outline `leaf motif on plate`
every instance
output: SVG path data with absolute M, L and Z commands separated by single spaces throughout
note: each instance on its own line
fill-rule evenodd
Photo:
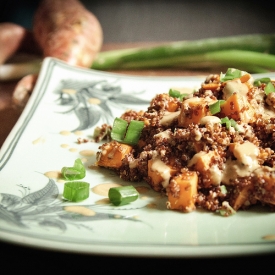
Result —
M 0 204 L 0 219 L 1 219 L 9 223 L 11 223 L 17 225 L 19 227 L 27 227 L 21 220 L 21 218 L 19 214 L 14 211 L 11 211 L 7 209 L 7 208 Z
M 101 114 L 99 111 L 91 109 L 92 108 L 83 107 L 79 108 L 78 108 L 74 111 L 79 121 L 79 126 L 72 131 L 83 130 L 90 128 L 98 123 L 99 119 L 100 121 Z
M 49 180 L 46 186 L 45 187 L 22 198 L 22 202 L 28 204 L 36 205 L 43 204 L 49 204 L 55 200 L 58 197 L 59 193 L 58 189 L 55 183 L 52 179 L 49 179 Z
M 137 219 L 135 219 L 121 215 L 121 216 L 116 214 L 104 213 L 95 212 L 95 215 L 87 216 L 89 215 L 84 215 L 77 213 L 72 213 L 66 212 L 68 213 L 60 214 L 59 216 L 61 219 L 66 220 L 82 222 L 87 221 L 107 220 L 114 219 L 118 220 L 121 219 L 125 219 L 133 221 L 137 221 Z
M 106 80 L 100 80 L 90 83 L 81 83 L 69 81 L 63 81 L 63 86 L 58 88 L 54 93 L 59 93 L 59 97 L 57 101 L 57 104 L 63 107 L 69 107 L 65 111 L 59 112 L 63 114 L 74 112 L 80 124 L 74 129 L 72 131 L 89 129 L 94 126 L 102 119 L 104 123 L 112 124 L 113 120 L 115 116 L 112 112 L 112 108 L 126 110 L 129 104 L 136 105 L 147 104 L 151 101 L 142 99 L 134 95 L 143 93 L 146 91 L 138 92 L 139 93 L 130 91 L 122 93 L 122 87 L 116 84 L 116 82 L 109 82 Z M 64 93 L 65 90 L 75 92 L 69 93 Z
M 88 226 L 84 226 L 83 222 L 89 222 L 102 220 L 119 219 L 119 220 L 140 221 L 128 215 L 126 216 L 108 213 L 96 212 L 98 205 L 84 205 L 78 206 L 73 203 L 68 205 L 68 202 L 58 198 L 59 194 L 58 188 L 54 180 L 49 179 L 48 183 L 41 189 L 32 193 L 30 192 L 30 188 L 27 188 L 20 184 L 19 186 L 23 189 L 22 198 L 9 194 L 1 194 L 0 215 L 0 220 L 19 226 L 19 227 L 30 228 L 34 225 L 38 225 L 44 228 L 55 228 L 59 229 L 63 232 L 67 230 L 68 225 L 74 225 L 79 228 L 92 229 Z
M 43 219 L 43 220 L 39 222 L 39 225 L 43 227 L 48 227 L 60 229 L 61 231 L 65 231 L 67 228 L 66 224 L 58 219 L 52 218 L 47 218 Z
M 3 193 L 0 194 L 0 199 L 1 199 L 0 201 L 2 205 L 9 207 L 9 206 L 13 207 L 20 203 L 22 199 L 21 197 L 11 194 Z

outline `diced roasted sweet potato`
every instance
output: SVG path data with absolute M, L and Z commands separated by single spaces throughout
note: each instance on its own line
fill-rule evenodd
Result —
M 148 175 L 150 179 L 150 183 L 152 187 L 155 191 L 159 191 L 162 189 L 167 187 L 169 183 L 170 177 L 174 175 L 179 171 L 169 165 L 165 164 L 159 157 L 151 159 L 148 162 Z
M 178 111 L 177 110 L 179 107 L 177 103 L 173 101 L 169 101 L 171 102 L 168 102 L 167 107 L 167 111 L 172 112 Z
M 248 82 L 251 77 L 251 75 L 247 73 L 243 75 L 240 77 L 240 79 L 241 83 L 245 83 Z
M 207 188 L 211 186 L 212 185 L 219 185 L 221 180 L 221 172 L 217 166 L 216 164 L 213 164 L 213 160 L 218 157 L 217 153 L 213 151 L 206 152 L 202 151 L 193 156 L 188 165 L 188 167 L 194 166 L 194 169 L 199 172 L 202 176 L 203 180 L 202 181 L 203 186 Z
M 203 89 L 206 90 L 216 90 L 222 85 L 219 83 L 203 83 L 202 86 Z
M 230 204 L 234 210 L 237 210 L 241 208 L 245 208 L 249 206 L 253 203 L 250 198 L 253 191 L 253 185 L 252 183 L 241 187 L 242 186 L 237 186 L 239 187 L 235 188 L 234 193 L 231 198 L 230 200 Z
M 209 151 L 208 153 L 201 151 L 201 152 L 196 154 L 191 160 L 191 164 L 193 159 L 194 159 L 194 163 L 196 170 L 197 170 L 202 173 L 203 173 L 208 170 L 209 170 L 211 163 L 212 158 L 215 156 L 215 152 L 213 151 Z
M 100 152 L 97 156 L 97 160 L 96 164 L 99 166 L 107 167 L 112 168 L 118 168 L 122 165 L 122 161 L 124 157 L 132 151 L 132 146 L 125 144 L 120 143 L 115 141 L 111 141 L 111 142 L 103 144 L 104 145 L 100 146 L 101 151 Z
M 255 191 L 256 189 L 255 195 L 256 199 L 257 199 L 263 203 L 265 203 L 275 205 L 275 170 L 274 168 L 266 167 L 262 167 L 259 169 L 257 169 L 255 174 L 254 181 Z
M 192 144 L 194 149 L 197 153 L 201 151 L 202 151 L 203 147 L 203 144 L 200 142 L 193 142 L 193 144 Z
M 179 210 L 183 212 L 191 212 L 196 208 L 195 203 L 196 198 L 197 194 L 198 180 L 198 176 L 196 172 L 186 170 L 180 174 L 173 177 L 170 181 L 167 191 L 168 198 L 167 207 L 169 209 L 175 210 Z
M 183 101 L 181 107 L 181 111 L 178 117 L 178 125 L 181 127 L 186 127 L 192 123 L 196 124 L 200 123 L 201 118 L 208 115 L 211 115 L 208 105 L 214 103 L 215 101 L 216 100 L 210 101 L 209 100 L 209 99 L 195 97 L 191 98 L 190 98 Z
M 239 120 L 245 123 L 253 122 L 254 120 L 255 111 L 251 105 L 250 105 L 245 96 L 242 95 L 237 93 L 233 93 L 224 103 L 220 105 L 221 111 L 220 110 L 221 117 L 226 117 L 231 118 L 237 121 Z

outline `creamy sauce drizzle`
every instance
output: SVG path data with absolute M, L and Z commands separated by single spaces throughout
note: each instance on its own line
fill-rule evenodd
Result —
M 157 207 L 158 206 L 154 203 L 150 203 L 146 205 L 147 208 L 152 209 L 156 209 Z
M 79 150 L 76 148 L 70 148 L 69 151 L 72 152 L 77 152 Z
M 215 116 L 205 116 L 200 120 L 200 124 L 202 125 L 211 124 L 219 123 L 221 122 L 220 118 L 219 118 Z
M 262 238 L 262 239 L 267 240 L 275 240 L 275 234 L 271 234 L 273 235 L 267 235 Z
M 98 205 L 105 205 L 110 203 L 110 202 L 109 198 L 102 198 L 104 199 L 97 200 L 95 203 Z
M 244 177 L 248 176 L 255 170 L 260 166 L 257 160 L 257 156 L 259 155 L 259 150 L 257 146 L 250 142 L 244 142 L 246 143 L 236 145 L 233 151 L 234 156 L 238 159 L 236 160 L 228 159 L 225 164 L 225 167 L 224 172 L 222 178 L 222 182 L 229 185 L 230 184 L 230 180 L 234 180 L 235 179 L 239 176 L 240 177 Z
M 83 132 L 81 131 L 75 131 L 74 134 L 78 136 L 84 135 L 83 134 Z
M 246 143 L 236 145 L 233 152 L 235 157 L 244 164 L 248 166 L 258 166 L 257 156 L 259 155 L 259 149 L 257 146 L 250 142 L 244 142 Z
M 154 135 L 154 137 L 159 138 L 161 138 L 170 139 L 170 135 L 171 131 L 167 130 L 164 131 Z
M 61 146 L 60 144 L 61 148 L 65 148 L 65 149 L 69 148 L 69 145 L 67 144 L 61 144 Z
M 219 185 L 221 183 L 222 177 L 222 172 L 219 168 L 218 165 L 212 165 L 209 169 L 210 173 L 211 183 L 214 185 Z
M 70 131 L 62 130 L 64 131 L 60 131 L 60 134 L 66 136 L 68 136 L 72 133 Z
M 88 208 L 83 206 L 65 206 L 64 209 L 65 211 L 75 213 L 80 214 L 84 216 L 95 216 L 96 214 L 96 212 L 91 209 Z
M 136 168 L 137 167 L 139 162 L 138 161 L 137 159 L 134 160 L 129 162 L 129 168 L 132 169 Z
M 160 121 L 161 124 L 165 126 L 169 126 L 172 122 L 175 119 L 179 116 L 180 112 L 181 111 L 173 112 L 167 112 L 169 111 L 165 112 L 164 116 L 163 117 Z
M 168 166 L 162 161 L 158 158 L 154 158 L 153 160 L 152 158 L 152 165 L 151 167 L 152 171 L 155 171 L 162 177 L 163 181 L 161 182 L 163 187 L 166 188 L 168 186 L 171 175 L 170 171 L 171 171 L 170 167 Z
M 140 194 L 144 194 L 146 193 L 151 189 L 145 186 L 136 186 L 135 188 L 138 192 Z
M 89 98 L 88 101 L 89 103 L 95 105 L 99 105 L 101 102 L 101 100 L 97 98 Z
M 57 179 L 62 177 L 62 175 L 60 171 L 47 171 L 49 172 L 45 172 L 44 175 L 49 178 L 53 179 Z
M 264 113 L 265 117 L 275 117 L 275 112 L 274 108 L 270 107 L 265 107 L 264 109 Z
M 62 89 L 62 92 L 66 94 L 70 94 L 71 95 L 76 94 L 76 90 L 72 89 Z
M 103 183 L 95 186 L 90 190 L 93 190 L 91 191 L 98 195 L 103 196 L 104 196 L 108 197 L 108 193 L 110 188 L 114 187 L 118 187 L 122 186 L 121 184 L 113 183 Z
M 33 141 L 32 144 L 37 145 L 35 144 L 44 143 L 45 142 L 45 138 L 43 137 L 39 137 L 39 138 Z
M 243 83 L 241 83 L 240 79 L 235 79 L 237 80 L 233 80 L 227 81 L 225 86 L 223 90 L 224 99 L 226 100 L 227 99 L 235 92 L 240 94 L 246 97 L 249 90 L 249 89 L 247 85 Z
M 96 153 L 92 150 L 83 150 L 79 152 L 80 155 L 88 157 L 96 155 L 94 154 Z
M 82 163 L 85 163 L 89 160 L 87 158 L 83 157 L 81 159 Z

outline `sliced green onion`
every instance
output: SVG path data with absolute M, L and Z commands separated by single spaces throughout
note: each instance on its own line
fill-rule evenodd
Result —
M 221 118 L 221 124 L 225 124 L 227 129 L 230 129 L 228 128 L 233 127 L 237 132 L 238 130 L 238 126 L 237 122 L 233 119 L 232 118 L 230 119 L 227 117 L 223 117 L 225 118 Z
M 266 84 L 271 81 L 271 79 L 267 77 L 264 78 L 256 79 L 255 78 L 253 85 L 258 87 L 261 86 L 262 83 L 266 83 Z
M 226 73 L 225 74 L 221 74 L 220 81 L 223 82 L 230 80 L 237 79 L 235 78 L 240 78 L 241 76 L 241 72 L 242 74 L 241 70 L 240 70 L 233 68 L 228 68 Z
M 259 87 L 261 86 L 262 82 L 259 80 L 255 80 L 253 83 L 254 86 Z
M 114 204 L 115 206 L 119 206 L 123 205 L 128 204 L 138 199 L 139 194 L 137 190 L 132 186 L 124 186 L 120 187 L 114 187 L 109 189 L 108 195 L 110 202 Z
M 226 195 L 227 193 L 227 189 L 225 185 L 221 185 L 220 188 L 222 194 Z
M 180 91 L 174 89 L 170 89 L 169 91 L 169 95 L 172 97 L 174 97 L 179 98 L 181 94 Z
M 88 198 L 89 196 L 89 190 L 90 184 L 86 182 L 78 181 L 75 181 L 71 182 L 67 182 L 64 184 L 63 197 L 68 200 L 73 202 L 77 202 L 82 201 Z
M 179 98 L 181 101 L 187 96 L 189 95 L 186 93 L 182 93 L 179 91 L 174 89 L 170 89 L 169 91 L 169 95 L 172 97 Z
M 111 138 L 116 141 L 133 145 L 137 143 L 140 137 L 142 130 L 144 126 L 144 122 L 142 121 L 132 120 L 128 125 L 127 121 L 124 120 L 120 118 L 115 118 L 115 119 L 111 133 Z
M 74 164 L 74 168 L 81 172 L 85 174 L 86 171 L 84 166 L 81 160 L 81 158 L 80 160 L 79 158 L 75 160 Z
M 229 129 L 231 127 L 231 123 L 230 120 L 228 120 L 224 123 L 226 124 L 226 128 Z
M 112 139 L 120 142 L 123 141 L 127 128 L 128 124 L 127 121 L 124 120 L 120 118 L 116 117 L 114 121 L 111 133 L 111 137 Z
M 223 117 L 225 118 L 221 118 L 221 124 L 225 124 L 227 129 L 229 129 L 231 125 L 230 121 L 228 117 Z
M 139 140 L 142 130 L 144 126 L 144 122 L 142 121 L 132 120 L 129 125 L 124 139 L 123 142 L 127 143 L 128 144 L 137 144 Z
M 184 93 L 182 93 L 179 98 L 181 102 L 185 97 L 186 97 L 190 94 Z
M 83 179 L 86 175 L 86 170 L 81 160 L 79 158 L 75 160 L 74 165 L 73 167 L 64 167 L 61 169 L 61 173 L 63 177 L 67 180 L 74 180 Z
M 231 127 L 233 127 L 237 132 L 239 130 L 237 122 L 233 119 L 232 118 L 230 119 Z
M 226 101 L 224 100 L 219 100 L 214 103 L 210 105 L 209 106 L 210 111 L 212 115 L 213 115 L 220 112 L 221 108 L 220 110 L 220 105 L 224 103 Z
M 73 180 L 82 179 L 83 177 L 81 176 L 81 172 L 78 170 L 72 167 L 63 167 L 61 171 L 61 172 L 63 176 L 66 180 Z
M 268 82 L 265 88 L 264 89 L 266 95 L 269 95 L 267 94 L 275 92 L 275 88 L 273 84 L 271 83 L 273 82 Z

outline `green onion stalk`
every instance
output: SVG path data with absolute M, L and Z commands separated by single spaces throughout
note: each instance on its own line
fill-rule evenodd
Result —
M 100 52 L 94 62 L 91 68 L 98 70 L 117 70 L 121 69 L 126 70 L 170 68 L 195 69 L 204 68 L 227 67 L 233 67 L 248 71 L 251 73 L 261 73 L 275 70 L 275 34 L 253 34 L 249 35 L 241 35 L 217 38 L 199 39 L 201 40 L 172 42 L 161 45 L 146 47 L 140 47 L 128 49 L 115 50 Z
M 156 46 L 140 47 L 116 50 L 103 51 L 98 54 L 91 67 L 92 69 L 105 71 L 120 70 L 168 69 L 166 68 L 176 69 L 197 70 L 201 69 L 206 70 L 212 69 L 234 67 L 252 73 L 262 73 L 275 71 L 275 33 L 273 34 L 258 34 L 242 35 L 212 38 L 189 41 L 182 41 L 170 42 Z M 31 73 L 39 73 L 42 60 L 39 59 L 17 64 L 0 64 L 0 81 L 4 81 L 17 79 Z

